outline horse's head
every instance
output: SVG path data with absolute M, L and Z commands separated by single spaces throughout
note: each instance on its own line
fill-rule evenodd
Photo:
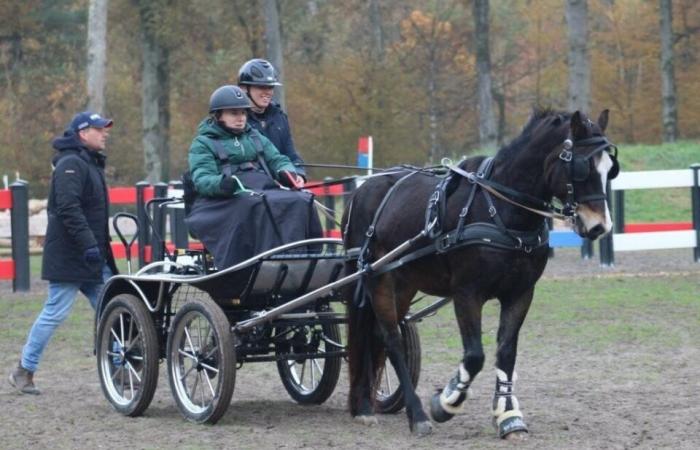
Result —
M 606 197 L 606 187 L 608 180 L 615 178 L 620 170 L 617 160 L 617 148 L 604 135 L 608 120 L 608 110 L 604 110 L 600 115 L 597 124 L 578 111 L 571 115 L 569 137 L 547 158 L 545 170 L 548 185 L 553 195 L 564 204 L 564 213 L 573 219 L 575 230 L 580 236 L 594 240 L 612 229 L 612 223 Z

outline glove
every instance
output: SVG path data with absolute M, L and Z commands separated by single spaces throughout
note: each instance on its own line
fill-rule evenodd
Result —
M 102 262 L 103 260 L 101 253 L 97 245 L 89 248 L 85 250 L 84 255 L 84 260 L 88 265 L 92 265 L 97 264 Z
M 304 187 L 304 179 L 300 176 L 294 172 L 288 171 L 283 169 L 280 173 L 280 182 L 284 185 L 292 189 L 296 189 L 296 190 L 300 189 Z

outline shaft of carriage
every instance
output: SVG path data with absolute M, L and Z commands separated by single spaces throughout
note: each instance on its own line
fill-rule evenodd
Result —
M 326 295 L 333 290 L 347 285 L 356 281 L 363 275 L 377 270 L 399 257 L 409 248 L 413 245 L 416 240 L 423 236 L 423 233 L 419 233 L 414 238 L 407 240 L 373 263 L 368 265 L 349 275 L 303 295 L 284 304 L 268 311 L 256 317 L 237 323 L 233 328 L 233 330 L 240 333 L 245 332 L 263 323 L 272 321 L 285 313 L 296 309 L 320 298 Z

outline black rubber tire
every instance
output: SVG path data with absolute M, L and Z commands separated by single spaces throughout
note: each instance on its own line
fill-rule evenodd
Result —
M 404 346 L 404 350 L 406 357 L 406 361 L 414 388 L 418 386 L 421 368 L 421 349 L 419 336 L 417 327 L 414 322 L 401 322 L 399 326 Z M 399 388 L 398 379 L 390 392 L 381 392 L 377 388 L 376 395 L 376 405 L 375 409 L 377 413 L 386 414 L 390 414 L 397 413 L 405 407 L 405 400 L 403 391 Z M 385 364 L 384 371 L 388 371 L 396 380 L 397 378 L 393 368 L 387 357 Z M 382 382 L 385 378 L 381 373 L 378 382 Z
M 117 411 L 124 415 L 133 417 L 141 415 L 149 406 L 153 398 L 158 383 L 159 349 L 157 335 L 152 317 L 142 300 L 130 294 L 119 294 L 108 302 L 102 314 L 96 330 L 97 336 L 96 346 L 97 368 L 103 393 Z M 126 347 L 125 353 L 116 353 L 122 349 L 115 337 L 115 333 Z M 128 381 L 123 376 L 129 374 Z M 115 350 L 116 343 L 120 350 Z M 126 389 L 129 382 L 128 396 Z M 141 377 L 140 382 L 135 376 Z M 115 381 L 121 379 L 121 384 Z
M 298 373 L 297 367 L 300 363 L 292 359 L 278 360 L 277 367 L 282 383 L 293 400 L 300 404 L 322 404 L 331 396 L 337 384 L 341 370 L 342 356 L 328 358 L 303 360 L 302 364 L 314 370 L 315 364 L 323 364 L 322 373 L 317 385 L 305 387 L 303 374 Z M 340 328 L 338 324 L 317 324 L 311 328 L 316 329 L 321 329 L 323 334 L 331 341 L 341 344 Z M 326 351 L 340 351 L 341 349 L 330 343 L 322 340 L 319 346 L 319 352 Z M 277 349 L 277 355 L 284 354 L 287 350 Z
M 235 385 L 236 359 L 234 340 L 229 321 L 220 307 L 208 297 L 186 302 L 180 307 L 173 320 L 167 342 L 167 352 L 168 376 L 173 396 L 182 415 L 190 422 L 214 424 L 224 415 L 231 401 Z M 201 320 L 205 321 L 208 328 L 203 344 L 198 333 L 202 326 Z M 197 390 L 200 380 L 202 388 L 199 393 L 202 397 L 201 405 L 196 405 Z M 187 383 L 193 373 L 194 381 L 190 393 Z M 197 330 L 188 328 L 191 323 L 198 319 Z M 211 399 L 206 403 L 204 399 L 204 392 L 211 393 Z M 186 362 L 190 362 L 190 368 L 185 370 Z M 190 345 L 188 356 L 182 355 L 188 351 L 187 345 Z

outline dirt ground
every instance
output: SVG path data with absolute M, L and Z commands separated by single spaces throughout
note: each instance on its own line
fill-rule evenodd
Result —
M 0 448 L 242 448 L 374 448 L 385 449 L 424 448 L 508 448 L 515 445 L 498 439 L 491 425 L 490 410 L 493 391 L 493 345 L 486 347 L 486 366 L 473 385 L 475 397 L 469 400 L 463 414 L 444 424 L 436 424 L 433 435 L 418 439 L 410 435 L 404 413 L 379 417 L 379 425 L 369 428 L 351 420 L 346 408 L 347 384 L 344 370 L 334 394 L 325 404 L 312 407 L 296 405 L 286 394 L 273 364 L 248 364 L 237 372 L 234 398 L 225 416 L 214 426 L 193 425 L 183 420 L 171 396 L 163 364 L 155 400 L 142 418 L 126 418 L 116 413 L 101 393 L 92 348 L 88 303 L 81 299 L 72 317 L 51 342 L 35 380 L 44 393 L 39 396 L 22 396 L 12 391 L 6 380 L 46 290 L 44 283 L 36 280 L 31 294 L 12 294 L 8 282 L 0 283 L 4 326 L 0 326 Z M 527 441 L 516 445 L 521 448 L 700 448 L 700 438 L 694 432 L 700 428 L 700 345 L 697 340 L 700 318 L 673 304 L 623 316 L 628 320 L 644 321 L 672 331 L 675 338 L 657 341 L 653 334 L 641 343 L 621 341 L 606 345 L 575 344 L 552 333 L 552 324 L 536 319 L 547 314 L 532 312 L 523 330 L 517 367 L 520 378 L 515 388 L 531 432 Z M 548 266 L 544 279 L 566 280 L 572 277 L 613 282 L 626 279 L 641 280 L 645 278 L 668 279 L 670 290 L 675 280 L 700 279 L 700 264 L 692 263 L 692 250 L 619 253 L 614 268 L 600 268 L 597 259 L 582 261 L 575 250 L 559 250 Z M 437 317 L 419 323 L 424 357 L 418 392 L 426 406 L 432 393 L 450 379 L 462 354 L 445 344 L 450 328 Z M 485 323 L 485 333 L 493 335 L 496 322 Z

